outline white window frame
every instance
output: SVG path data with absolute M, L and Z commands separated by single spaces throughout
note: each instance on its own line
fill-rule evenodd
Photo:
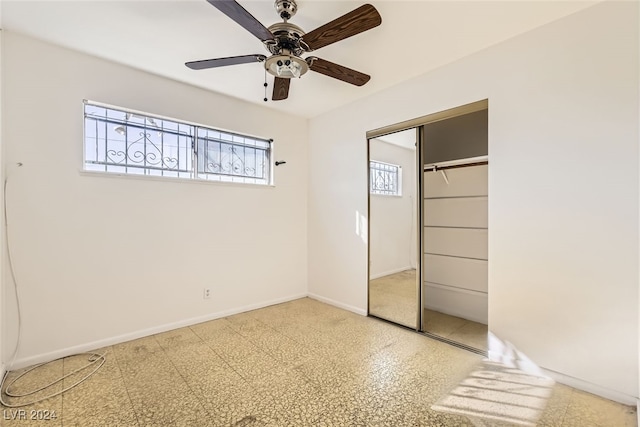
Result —
M 83 100 L 83 149 L 82 168 L 83 172 L 135 177 L 142 177 L 273 186 L 274 152 L 273 140 L 224 130 L 176 119 L 88 100 Z
M 394 164 L 371 159 L 369 161 L 369 191 L 371 195 L 381 196 L 402 197 L 402 166 Z M 380 171 L 389 175 L 395 178 L 396 188 L 391 190 L 379 189 L 374 189 L 373 186 L 374 171 Z

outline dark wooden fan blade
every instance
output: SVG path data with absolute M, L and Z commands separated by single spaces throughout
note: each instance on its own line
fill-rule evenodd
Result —
M 256 62 L 263 62 L 266 58 L 264 55 L 256 54 L 254 55 L 248 55 L 229 57 L 212 59 L 195 61 L 187 62 L 185 64 L 187 67 L 195 70 L 199 70 L 240 64 Z
M 304 35 L 302 39 L 312 50 L 316 50 L 320 48 L 355 35 L 380 25 L 382 21 L 381 17 L 377 10 L 370 4 L 366 4 L 316 29 Z
M 244 28 L 256 37 L 262 41 L 269 40 L 274 40 L 273 34 L 262 24 L 239 4 L 233 0 L 206 0 L 212 5 Z
M 272 96 L 272 100 L 274 101 L 287 99 L 289 91 L 290 83 L 291 79 L 286 78 L 282 78 L 276 77 L 274 81 L 274 87 Z
M 370 80 L 370 76 L 368 75 L 351 69 L 319 58 L 314 57 L 308 60 L 309 64 L 311 70 L 342 81 L 358 86 L 361 86 L 365 84 Z

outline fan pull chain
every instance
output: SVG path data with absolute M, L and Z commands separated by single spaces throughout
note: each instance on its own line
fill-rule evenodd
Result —
M 265 78 L 264 85 L 264 102 L 266 102 L 268 101 L 267 94 L 267 85 L 268 87 L 267 80 L 267 73 L 265 68 L 264 75 L 264 80 Z

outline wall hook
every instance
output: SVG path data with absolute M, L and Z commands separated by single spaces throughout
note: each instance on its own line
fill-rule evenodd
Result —
M 275 166 L 278 166 L 282 164 L 286 164 L 286 161 L 276 161 L 275 164 Z

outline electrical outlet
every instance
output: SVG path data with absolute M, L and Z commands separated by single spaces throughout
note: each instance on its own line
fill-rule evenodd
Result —
M 211 289 L 209 288 L 204 288 L 203 295 L 203 299 L 210 299 L 211 295 Z

